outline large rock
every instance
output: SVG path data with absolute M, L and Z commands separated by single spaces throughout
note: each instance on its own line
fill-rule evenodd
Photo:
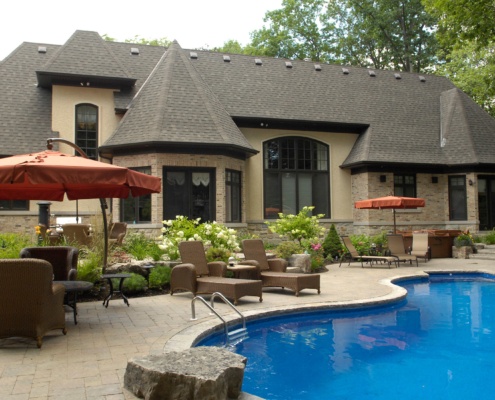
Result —
M 236 399 L 240 396 L 245 366 L 247 359 L 225 349 L 216 347 L 197 347 L 178 352 L 168 352 L 161 355 L 151 355 L 140 358 L 131 359 L 128 363 L 124 378 L 124 386 L 138 397 L 148 400 L 194 399 L 203 400 Z

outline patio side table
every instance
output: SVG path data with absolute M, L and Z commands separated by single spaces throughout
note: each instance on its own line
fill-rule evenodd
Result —
M 72 308 L 73 310 L 74 322 L 77 326 L 77 298 L 78 292 L 82 292 L 87 291 L 92 289 L 93 283 L 85 281 L 53 281 L 53 283 L 61 284 L 65 287 L 66 293 L 65 292 L 64 304 Z
M 111 298 L 112 298 L 114 293 L 120 293 L 123 300 L 126 305 L 129 306 L 128 299 L 123 292 L 123 283 L 125 279 L 131 277 L 131 274 L 121 273 L 116 274 L 105 274 L 101 276 L 102 279 L 106 279 L 108 283 L 109 287 L 109 293 L 103 301 L 103 305 L 107 308 Z M 112 279 L 119 279 L 119 286 L 117 291 L 114 288 Z

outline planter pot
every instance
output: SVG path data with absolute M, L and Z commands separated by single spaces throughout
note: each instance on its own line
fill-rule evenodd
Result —
M 456 246 L 452 247 L 452 254 L 453 258 L 464 259 L 469 259 L 469 255 L 474 253 L 473 252 L 473 246 L 461 246 L 457 247 Z

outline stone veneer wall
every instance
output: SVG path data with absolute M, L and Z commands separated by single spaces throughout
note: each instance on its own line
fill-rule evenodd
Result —
M 225 169 L 241 171 L 242 180 L 241 193 L 245 193 L 245 161 L 224 156 L 214 155 L 178 154 L 158 153 L 156 154 L 147 154 L 127 156 L 119 156 L 114 158 L 115 164 L 127 167 L 151 167 L 151 171 L 152 175 L 160 177 L 163 181 L 163 167 L 214 168 L 216 171 L 215 177 L 216 181 L 215 191 L 216 195 L 216 221 L 221 223 L 225 222 Z M 156 227 L 161 227 L 163 214 L 163 193 L 152 194 L 152 224 Z M 113 205 L 114 215 L 119 216 L 120 210 L 120 201 L 114 200 Z M 245 220 L 246 211 L 245 196 L 243 195 L 242 206 L 242 215 Z
M 396 210 L 396 222 L 397 230 L 449 229 L 469 229 L 473 232 L 478 231 L 477 186 L 466 185 L 467 195 L 468 221 L 449 221 L 448 175 L 436 174 L 416 174 L 417 196 L 425 199 L 426 207 L 413 210 Z M 392 194 L 394 190 L 393 173 L 385 173 L 372 172 L 352 175 L 352 198 L 356 200 L 386 196 Z M 393 210 L 378 210 L 354 209 L 354 234 L 377 234 L 384 231 L 393 232 Z M 466 176 L 466 181 L 470 179 L 475 180 L 475 174 L 455 174 Z M 380 182 L 380 175 L 386 176 L 386 182 Z M 439 183 L 432 183 L 432 177 L 437 177 Z

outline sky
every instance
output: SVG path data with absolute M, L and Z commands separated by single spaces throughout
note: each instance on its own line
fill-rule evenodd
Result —
M 0 27 L 0 60 L 4 59 L 23 42 L 31 42 L 49 44 L 64 44 L 76 30 L 96 31 L 101 35 L 105 34 L 117 41 L 124 41 L 138 36 L 145 39 L 162 39 L 177 40 L 182 48 L 208 48 L 219 47 L 229 40 L 236 40 L 245 46 L 250 40 L 249 33 L 263 27 L 263 18 L 266 12 L 281 8 L 282 0 L 123 0 L 85 0 L 81 1 L 59 0 L 15 0 L 2 2 L 3 21 Z

